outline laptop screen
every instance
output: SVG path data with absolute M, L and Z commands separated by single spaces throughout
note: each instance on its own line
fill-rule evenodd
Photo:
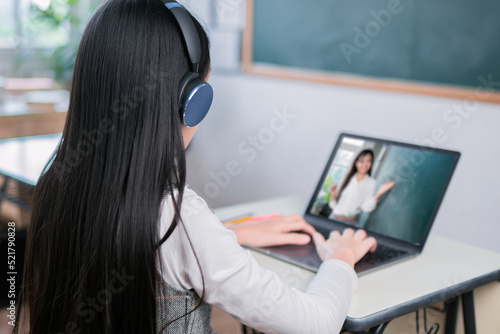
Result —
M 460 154 L 456 152 L 378 139 L 346 134 L 341 134 L 308 207 L 307 213 L 318 216 L 350 226 L 356 227 L 418 245 L 424 243 L 459 158 Z

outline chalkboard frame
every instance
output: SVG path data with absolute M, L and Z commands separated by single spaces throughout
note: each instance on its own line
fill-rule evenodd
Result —
M 253 24 L 254 0 L 247 0 L 246 5 L 246 20 L 242 40 L 242 68 L 245 73 L 254 75 L 271 76 L 286 79 L 302 80 L 306 81 L 355 87 L 361 88 L 383 90 L 404 93 L 416 94 L 465 100 L 471 103 L 480 102 L 496 103 L 500 105 L 500 92 L 495 91 L 493 92 L 483 88 L 479 85 L 475 88 L 468 88 L 448 85 L 444 84 L 424 83 L 401 79 L 375 78 L 352 74 L 313 70 L 302 69 L 294 67 L 288 67 L 271 64 L 255 63 L 253 60 Z

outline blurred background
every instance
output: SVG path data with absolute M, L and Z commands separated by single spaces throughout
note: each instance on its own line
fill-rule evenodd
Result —
M 500 178 L 496 169 L 500 164 L 500 105 L 487 102 L 476 96 L 471 99 L 454 99 L 246 74 L 242 69 L 241 55 L 242 35 L 246 17 L 246 0 L 179 0 L 199 19 L 207 30 L 211 41 L 212 71 L 210 79 L 216 95 L 211 111 L 200 127 L 188 150 L 188 182 L 213 208 L 278 196 L 299 196 L 306 200 L 311 196 L 339 133 L 346 132 L 461 151 L 462 156 L 431 232 L 499 252 L 500 212 Z M 19 234 L 17 248 L 21 253 L 24 231 L 29 225 L 29 207 L 33 186 L 44 164 L 56 144 L 65 121 L 74 59 L 82 32 L 90 16 L 102 1 L 96 0 L 1 0 L 0 5 L 0 172 L 0 222 L 4 233 L 9 222 L 15 222 Z M 481 289 L 475 296 L 483 300 L 476 306 L 480 309 L 499 311 L 500 284 L 496 283 Z M 226 314 L 217 313 L 219 333 L 236 333 L 241 331 L 239 325 Z M 414 317 L 408 316 L 387 329 L 387 333 L 408 333 L 414 331 Z M 486 311 L 477 314 L 478 328 L 500 328 L 498 321 Z M 235 161 L 240 168 L 237 173 L 228 173 Z M 0 332 L 8 332 L 3 314 Z M 272 124 L 279 124 L 278 132 Z

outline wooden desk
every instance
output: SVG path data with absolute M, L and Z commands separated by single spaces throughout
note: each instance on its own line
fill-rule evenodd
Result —
M 475 288 L 500 279 L 500 253 L 494 252 L 458 242 L 435 235 L 431 233 L 423 252 L 419 256 L 359 277 L 358 288 L 354 296 L 343 329 L 355 332 L 368 330 L 372 333 L 382 333 L 389 321 L 403 315 L 423 308 L 440 301 L 445 301 L 461 295 L 464 311 L 465 330 L 467 334 L 475 333 L 475 322 L 472 292 Z M 307 200 L 295 197 L 280 198 L 265 200 L 226 207 L 215 210 L 216 214 L 222 219 L 233 217 L 245 212 L 252 212 L 257 215 L 278 212 L 285 214 L 305 212 Z M 303 291 L 314 276 L 314 273 L 266 255 L 252 251 L 255 257 L 261 265 L 275 272 L 293 287 Z M 446 333 L 455 333 L 458 298 L 450 305 L 447 317 Z
M 62 131 L 67 117 L 67 107 L 69 95 L 66 91 L 56 90 L 58 91 L 40 91 L 30 92 L 19 95 L 9 94 L 5 94 L 1 100 L 0 107 L 0 139 L 4 139 L 18 137 L 39 135 L 51 133 L 58 133 Z
M 18 137 L 40 135 L 50 133 L 57 133 L 63 130 L 67 115 L 67 112 L 52 112 L 48 113 L 39 113 L 15 115 L 1 116 L 0 121 L 0 139 L 4 139 Z

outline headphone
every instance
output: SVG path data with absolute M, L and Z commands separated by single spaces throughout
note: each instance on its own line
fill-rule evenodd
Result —
M 199 65 L 201 57 L 201 43 L 199 34 L 193 21 L 190 15 L 184 7 L 175 1 L 161 0 L 165 6 L 174 16 L 181 31 L 186 49 L 190 60 L 191 71 L 185 74 L 181 80 L 179 85 L 178 98 L 179 103 L 178 107 L 182 123 L 188 127 L 193 127 L 199 124 L 207 114 L 213 101 L 213 90 L 211 86 L 200 78 L 199 69 Z

